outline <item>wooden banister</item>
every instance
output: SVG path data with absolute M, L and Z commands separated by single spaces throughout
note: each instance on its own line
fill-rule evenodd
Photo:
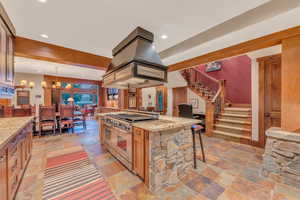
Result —
M 213 81 L 217 83 L 220 81 L 214 78 L 215 77 L 210 76 L 205 73 L 201 71 L 196 68 L 191 68 L 193 69 L 204 76 Z

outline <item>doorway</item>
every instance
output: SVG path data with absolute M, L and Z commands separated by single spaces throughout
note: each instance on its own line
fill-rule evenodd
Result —
M 173 116 L 179 117 L 178 116 L 179 114 L 178 105 L 183 103 L 187 103 L 187 87 L 180 87 L 176 88 L 173 88 Z
M 279 55 L 275 55 L 259 58 L 257 60 L 259 64 L 259 145 L 263 147 L 265 146 L 266 138 L 265 131 L 271 127 L 281 127 L 281 54 L 277 54 Z

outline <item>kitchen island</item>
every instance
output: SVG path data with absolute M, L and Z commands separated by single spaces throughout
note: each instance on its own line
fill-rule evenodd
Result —
M 9 200 L 14 199 L 19 186 L 26 168 L 31 156 L 32 144 L 32 127 L 33 117 L 14 117 L 10 118 L 0 118 L 0 200 Z
M 136 121 L 130 122 L 128 127 L 123 125 L 122 119 L 111 122 L 114 115 L 119 114 L 132 114 L 132 112 L 125 111 L 127 112 L 102 113 L 98 115 L 101 127 L 100 136 L 101 143 L 105 145 L 112 154 L 131 171 L 142 179 L 152 192 L 156 192 L 168 186 L 177 184 L 182 176 L 183 177 L 193 166 L 193 152 L 191 126 L 201 121 L 185 118 L 180 118 L 161 115 L 157 119 L 141 121 Z M 127 139 L 120 139 L 123 137 L 127 137 Z

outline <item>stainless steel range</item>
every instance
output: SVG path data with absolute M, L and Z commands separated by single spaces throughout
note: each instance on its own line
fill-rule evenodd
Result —
M 141 113 L 128 112 L 124 113 L 110 114 L 105 115 L 104 120 L 103 118 L 104 124 L 104 143 L 108 150 L 130 170 L 132 170 L 132 123 L 149 120 L 155 120 L 159 118 L 159 114 Z

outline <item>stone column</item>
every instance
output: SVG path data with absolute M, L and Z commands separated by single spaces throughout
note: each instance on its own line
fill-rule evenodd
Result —
M 280 182 L 296 187 L 300 188 L 300 134 L 291 132 L 284 131 L 279 128 L 271 128 L 266 132 L 267 138 L 267 142 L 265 148 L 265 152 L 263 156 L 263 163 L 262 174 L 269 177 L 274 179 L 278 182 Z

